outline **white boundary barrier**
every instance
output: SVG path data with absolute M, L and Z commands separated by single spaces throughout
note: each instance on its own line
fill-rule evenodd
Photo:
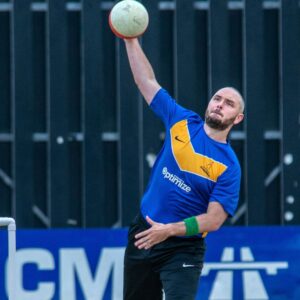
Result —
M 16 243 L 16 224 L 14 219 L 12 218 L 4 217 L 0 217 L 0 226 L 3 226 L 8 227 L 8 299 L 11 300 L 16 300 L 15 287 L 14 288 L 15 270 L 15 265 Z

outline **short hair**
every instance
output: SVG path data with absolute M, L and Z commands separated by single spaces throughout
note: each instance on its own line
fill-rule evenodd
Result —
M 240 103 L 241 111 L 243 114 L 245 107 L 245 102 L 243 96 L 241 94 L 236 88 L 229 86 L 230 87 L 226 87 L 224 88 L 228 88 L 232 90 L 238 95 L 240 99 Z

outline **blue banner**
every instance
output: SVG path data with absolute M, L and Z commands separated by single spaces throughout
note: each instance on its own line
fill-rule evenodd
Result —
M 105 229 L 75 230 L 71 229 L 62 230 L 17 230 L 16 276 L 14 282 L 18 300 L 122 300 L 123 258 L 127 235 L 127 229 L 111 230 Z M 300 300 L 300 227 L 225 227 L 217 232 L 209 234 L 206 239 L 207 247 L 205 262 L 196 300 L 228 300 L 232 299 L 259 300 L 269 299 L 276 300 Z M 1 229 L 0 234 L 0 299 L 7 299 L 6 277 L 7 273 L 6 265 L 7 261 L 7 233 Z

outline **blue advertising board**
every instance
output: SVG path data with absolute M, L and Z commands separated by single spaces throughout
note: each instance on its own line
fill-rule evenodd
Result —
M 17 230 L 16 274 L 14 282 L 18 300 L 122 300 L 123 258 L 126 243 L 127 229 L 91 229 L 85 230 L 63 229 L 53 230 Z M 217 232 L 209 234 L 206 239 L 207 249 L 204 265 L 196 300 L 228 300 L 232 299 L 259 300 L 269 299 L 276 300 L 300 300 L 300 227 L 225 227 Z M 7 233 L 1 229 L 0 234 L 0 299 L 7 299 L 6 277 L 7 249 Z

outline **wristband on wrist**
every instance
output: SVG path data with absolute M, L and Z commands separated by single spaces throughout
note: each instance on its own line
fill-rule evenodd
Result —
M 191 236 L 199 234 L 199 226 L 197 220 L 195 216 L 189 218 L 187 218 L 182 221 L 185 223 L 186 231 L 186 236 Z

